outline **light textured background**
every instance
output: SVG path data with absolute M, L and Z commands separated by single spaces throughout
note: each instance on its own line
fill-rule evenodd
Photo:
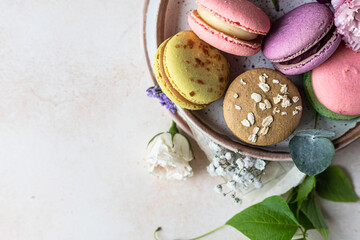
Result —
M 59 0 L 0 0 L 0 233 L 1 239 L 13 240 L 18 239 L 34 240 L 49 239 L 87 240 L 152 239 L 152 232 L 158 225 L 164 228 L 160 235 L 165 239 L 192 237 L 203 233 L 223 223 L 239 210 L 229 198 L 225 198 L 213 192 L 213 186 L 222 180 L 210 177 L 205 170 L 208 161 L 195 145 L 196 160 L 191 163 L 196 173 L 194 177 L 185 182 L 160 181 L 147 174 L 141 163 L 147 141 L 156 133 L 167 129 L 171 123 L 168 113 L 153 100 L 145 97 L 145 90 L 150 83 L 141 45 L 142 0 Z M 344 204 L 321 201 L 332 233 L 332 239 L 359 240 L 360 204 Z M 357 191 L 360 195 L 360 141 L 336 155 L 335 163 L 343 166 L 351 175 Z M 240 234 L 230 228 L 225 228 L 207 239 L 239 239 Z

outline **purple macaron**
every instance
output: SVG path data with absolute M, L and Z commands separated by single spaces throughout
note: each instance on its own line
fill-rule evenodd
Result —
M 297 75 L 311 70 L 325 62 L 335 51 L 341 42 L 341 38 L 338 34 L 334 25 L 334 15 L 328 6 L 318 3 L 308 3 L 294 9 L 276 21 L 272 26 L 269 33 L 264 40 L 262 51 L 265 57 L 272 61 L 275 68 L 281 72 L 288 75 Z

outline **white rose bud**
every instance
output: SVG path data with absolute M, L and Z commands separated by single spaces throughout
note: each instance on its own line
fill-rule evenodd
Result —
M 189 163 L 194 158 L 190 144 L 186 137 L 178 133 L 174 122 L 173 125 L 169 131 L 169 132 L 159 134 L 150 142 L 147 148 L 147 152 L 145 158 L 146 166 L 150 173 L 161 178 L 171 179 L 178 180 L 183 180 L 189 177 L 193 176 L 193 171 Z

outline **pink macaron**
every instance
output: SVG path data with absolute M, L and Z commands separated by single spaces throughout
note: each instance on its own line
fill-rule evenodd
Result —
M 329 7 L 324 4 L 316 3 L 309 3 L 300 6 L 287 13 L 273 24 L 270 31 L 264 40 L 262 51 L 265 57 L 272 61 L 275 68 L 285 74 L 290 75 L 295 75 L 304 73 L 313 69 L 327 60 L 336 50 L 340 43 L 341 39 L 334 25 L 334 16 Z
M 270 28 L 270 22 L 269 18 L 262 10 L 252 3 L 246 0 L 197 0 L 198 8 L 190 13 L 188 18 L 188 22 L 192 30 L 203 40 L 216 48 L 228 53 L 240 56 L 248 56 L 253 55 L 260 51 L 263 36 L 267 34 Z
M 333 55 L 324 63 L 312 71 L 312 82 L 314 91 L 317 98 L 325 107 L 334 112 L 343 115 L 360 115 L 360 53 L 357 53 L 348 48 L 346 48 L 343 42 Z

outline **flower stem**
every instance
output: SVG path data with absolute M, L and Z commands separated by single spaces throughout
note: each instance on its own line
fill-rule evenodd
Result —
M 157 236 L 157 232 L 158 232 L 163 228 L 159 227 L 154 231 L 153 235 L 155 240 L 158 240 Z
M 315 122 L 314 129 L 317 129 L 318 119 L 318 112 L 316 112 L 315 118 Z
M 209 235 L 217 231 L 225 226 L 225 224 L 213 230 L 198 237 L 189 239 L 190 240 L 195 240 L 200 239 Z

